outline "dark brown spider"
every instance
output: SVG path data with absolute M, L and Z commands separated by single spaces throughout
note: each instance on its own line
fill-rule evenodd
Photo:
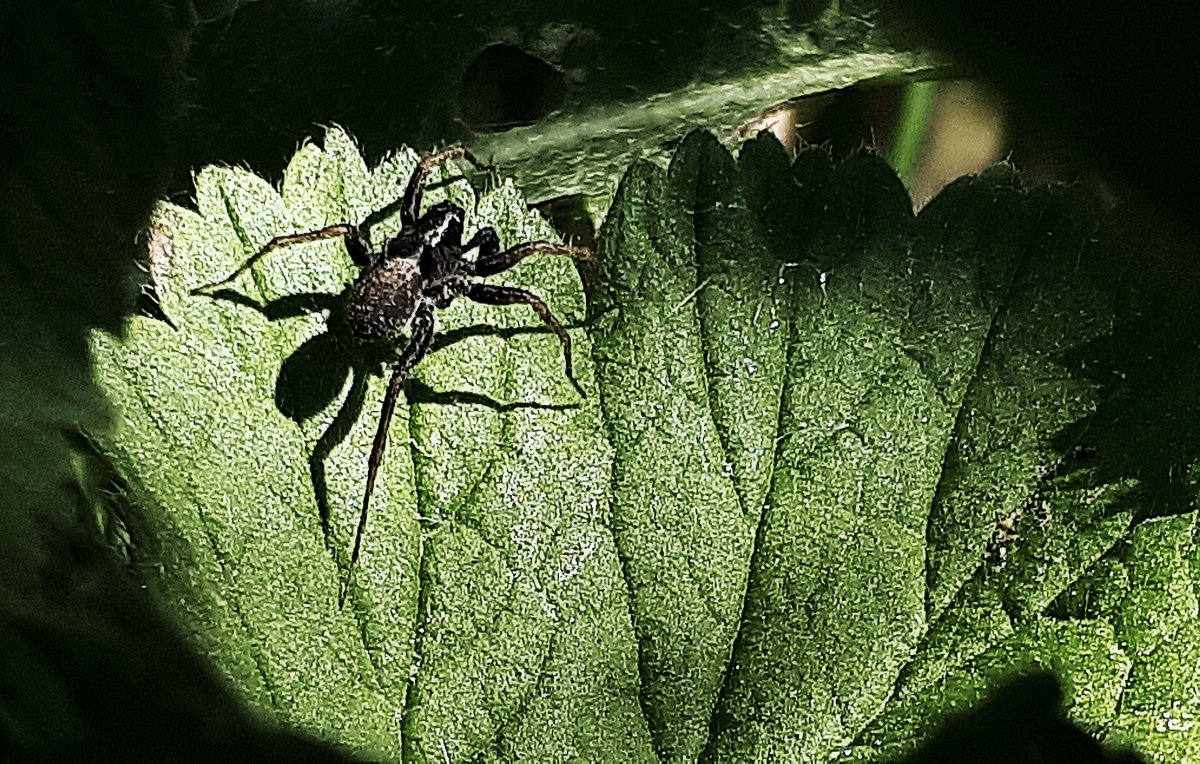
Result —
M 451 202 L 442 201 L 420 215 L 423 184 L 433 166 L 461 156 L 480 169 L 488 169 L 461 145 L 423 156 L 409 179 L 399 210 L 403 229 L 376 252 L 359 226 L 345 222 L 313 231 L 275 237 L 227 278 L 200 287 L 195 292 L 210 292 L 233 281 L 275 248 L 301 243 L 341 237 L 353 262 L 363 270 L 347 292 L 346 316 L 353 338 L 364 343 L 399 344 L 407 330 L 410 338 L 393 366 L 368 462 L 367 480 L 350 563 L 339 593 L 339 608 L 344 604 L 358 559 L 377 473 L 385 450 L 388 430 L 402 385 L 429 350 L 435 329 L 435 309 L 446 308 L 458 295 L 488 305 L 528 304 L 562 342 L 567 377 L 582 397 L 583 392 L 573 375 L 570 337 L 539 296 L 524 289 L 472 281 L 468 277 L 498 274 L 534 253 L 559 254 L 588 261 L 593 256 L 588 249 L 541 241 L 524 242 L 502 251 L 498 235 L 492 227 L 481 228 L 463 244 L 465 210 Z M 464 254 L 477 249 L 475 260 L 465 259 Z

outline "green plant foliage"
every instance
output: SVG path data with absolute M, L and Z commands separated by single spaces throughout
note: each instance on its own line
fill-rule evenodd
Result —
M 635 660 L 618 560 L 608 527 L 608 448 L 598 425 L 596 400 L 580 402 L 562 374 L 561 350 L 553 336 L 469 334 L 420 366 L 421 383 L 459 396 L 408 407 L 392 424 L 388 467 L 378 491 L 351 602 L 341 612 L 335 597 L 355 524 L 384 379 L 350 383 L 360 399 L 349 415 L 336 405 L 298 426 L 275 409 L 273 393 L 284 359 L 325 328 L 318 315 L 271 320 L 271 306 L 290 294 L 339 290 L 351 271 L 341 245 L 299 247 L 278 253 L 238 285 L 264 309 L 190 294 L 192 288 L 230 272 L 274 234 L 360 218 L 394 200 L 416 158 L 406 153 L 368 171 L 347 135 L 330 130 L 322 147 L 304 146 L 291 163 L 281 194 L 248 172 L 212 167 L 197 175 L 197 211 L 165 207 L 156 220 L 174 250 L 170 275 L 160 284 L 163 309 L 178 329 L 155 320 L 134 320 L 126 343 L 97 336 L 101 380 L 123 413 L 124 425 L 107 447 L 124 474 L 145 535 L 134 538 L 136 564 L 149 565 L 163 600 L 256 708 L 383 758 L 469 756 L 485 750 L 649 753 L 648 740 L 626 733 L 639 724 Z M 477 212 L 509 240 L 543 238 L 551 234 L 507 184 L 479 198 Z M 570 262 L 551 260 L 515 270 L 512 277 L 542 292 L 564 317 L 582 314 L 582 295 L 569 287 Z M 524 327 L 527 317 L 462 304 L 439 315 L 444 330 L 476 324 Z M 331 535 L 324 538 L 312 474 L 321 473 Z M 475 209 L 470 188 L 458 181 L 444 192 Z M 580 377 L 589 378 L 587 337 L 579 335 Z M 309 467 L 317 443 L 325 443 L 323 463 Z M 500 411 L 486 402 L 520 402 Z M 330 449 L 330 429 L 345 430 Z
M 970 708 L 1017 674 L 1049 669 L 1061 682 L 1067 716 L 1081 727 L 1168 760 L 1198 745 L 1190 724 L 1196 705 L 1191 452 L 1160 452 L 1138 461 L 1121 452 L 1119 407 L 1130 395 L 1094 371 L 1142 368 L 1107 341 L 1131 327 L 1130 295 L 1097 239 L 1097 215 L 1079 191 L 1024 188 L 1006 167 L 955 183 L 918 216 L 887 165 L 866 153 L 835 164 L 820 150 L 805 150 L 794 162 L 767 136 L 748 143 L 736 160 L 709 134 L 690 135 L 666 168 L 643 161 L 628 170 L 600 235 L 599 270 L 585 297 L 570 261 L 528 260 L 502 279 L 537 290 L 573 330 L 582 401 L 564 378 L 559 344 L 527 313 L 459 303 L 438 314 L 443 341 L 418 371 L 397 414 L 354 588 L 344 611 L 336 608 L 384 382 L 378 360 L 356 361 L 297 295 L 339 293 L 353 272 L 341 244 L 326 242 L 278 251 L 217 297 L 191 295 L 192 288 L 230 273 L 274 235 L 364 218 L 395 200 L 416 157 L 401 153 L 368 170 L 350 137 L 330 129 L 322 146 L 302 146 L 278 191 L 246 171 L 208 167 L 196 177 L 196 210 L 164 205 L 154 222 L 171 264 L 158 281 L 167 322 L 136 318 L 124 342 L 96 335 L 97 375 L 123 421 L 100 445 L 121 476 L 132 563 L 187 633 L 258 712 L 383 760 L 790 761 L 881 760 L 908 755 L 950 714 Z M 479 194 L 450 175 L 439 188 L 510 242 L 553 235 L 508 183 Z M 371 229 L 377 243 L 397 222 L 387 217 Z M 1099 411 L 1103 445 L 1086 437 Z M 1169 483 L 1172 517 L 1155 497 Z
M 680 140 L 692 126 L 703 126 L 735 142 L 767 112 L 796 99 L 932 73 L 948 63 L 906 40 L 891 15 L 870 4 L 816 0 L 778 4 L 749 4 L 735 0 L 688 1 L 656 6 L 630 0 L 537 2 L 501 0 L 482 6 L 469 0 L 444 0 L 436 6 L 363 0 L 332 3 L 289 0 L 207 0 L 191 3 L 201 23 L 194 29 L 191 57 L 195 108 L 189 111 L 179 167 L 181 181 L 192 166 L 232 156 L 275 178 L 297 135 L 331 119 L 350 128 L 373 158 L 400 141 L 421 147 L 459 139 L 512 174 L 530 200 L 536 203 L 579 192 L 608 202 L 627 163 Z

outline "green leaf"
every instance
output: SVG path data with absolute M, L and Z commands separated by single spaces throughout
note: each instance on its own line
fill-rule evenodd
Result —
M 124 344 L 97 335 L 98 374 L 125 424 L 101 445 L 124 478 L 134 565 L 191 637 L 259 712 L 382 759 L 654 761 L 879 759 L 912 754 L 937 724 L 1020 675 L 1049 669 L 1062 684 L 1066 715 L 1089 732 L 1151 751 L 1189 750 L 1195 691 L 1191 522 L 1194 449 L 1158 450 L 1138 461 L 1128 452 L 1151 439 L 1147 425 L 1124 418 L 1169 346 L 1172 369 L 1191 368 L 1196 346 L 1156 340 L 1154 358 L 1125 352 L 1151 289 L 1125 287 L 1082 191 L 1027 188 L 1004 166 L 954 184 L 918 216 L 891 169 L 867 153 L 836 163 L 816 148 L 791 161 L 772 138 L 750 141 L 736 160 L 709 134 L 690 135 L 666 168 L 644 161 L 629 168 L 600 236 L 599 269 L 585 299 L 570 261 L 531 258 L 502 279 L 537 291 L 571 328 L 583 401 L 564 378 L 560 345 L 531 314 L 458 302 L 438 314 L 441 338 L 398 407 L 351 600 L 337 609 L 383 385 L 380 359 L 346 354 L 320 316 L 297 310 L 299 294 L 340 292 L 354 272 L 340 243 L 323 242 L 277 251 L 215 300 L 189 290 L 231 272 L 273 236 L 366 217 L 397 198 L 415 158 L 404 153 L 368 170 L 347 135 L 330 129 L 322 147 L 302 146 L 278 191 L 244 171 L 208 168 L 197 176 L 197 210 L 163 206 L 156 223 L 175 253 L 162 304 L 174 324 L 137 318 Z M 507 183 L 481 195 L 449 172 L 426 203 L 449 195 L 509 243 L 553 235 Z M 371 229 L 377 244 L 397 223 L 387 216 Z
M 218 22 L 199 26 L 194 36 L 195 108 L 189 114 L 183 171 L 212 157 L 236 157 L 273 177 L 296 137 L 333 118 L 352 129 L 374 157 L 401 138 L 412 145 L 431 146 L 456 138 L 512 173 L 529 199 L 538 203 L 568 194 L 589 194 L 607 203 L 629 161 L 681 140 L 693 126 L 704 126 L 731 142 L 738 141 L 769 113 L 800 98 L 838 92 L 856 85 L 928 75 L 946 64 L 928 51 L 912 47 L 889 14 L 869 4 L 822 1 L 774 5 L 725 0 L 677 3 L 653 8 L 628 0 L 598 6 L 581 0 L 554 3 L 494 2 L 484 8 L 465 0 L 441 3 L 434 12 L 418 6 L 373 1 L 342 3 L 254 0 Z M 219 0 L 209 0 L 197 9 L 201 18 L 212 18 Z M 271 114 L 271 129 L 262 129 L 262 114 Z
M 504 758 L 521 751 L 627 751 L 631 758 L 646 757 L 648 740 L 628 733 L 638 725 L 635 653 L 608 516 L 609 450 L 599 431 L 595 399 L 580 402 L 563 375 L 558 340 L 541 331 L 509 337 L 471 331 L 420 366 L 419 381 L 446 396 L 403 408 L 393 423 L 386 469 L 375 497 L 351 603 L 339 612 L 335 599 L 357 515 L 384 380 L 376 374 L 349 385 L 351 409 L 339 412 L 340 401 L 299 426 L 274 408 L 272 391 L 284 359 L 325 328 L 319 315 L 270 320 L 261 309 L 191 294 L 191 289 L 233 271 L 273 235 L 359 219 L 395 200 L 416 158 L 401 154 L 368 171 L 349 137 L 332 129 L 321 147 L 305 145 L 291 162 L 281 192 L 245 171 L 211 167 L 197 175 L 197 211 L 165 206 L 156 219 L 174 252 L 171 273 L 161 285 L 163 309 L 177 327 L 136 318 L 124 343 L 97 334 L 98 373 L 125 422 L 105 447 L 129 482 L 128 500 L 137 514 L 134 556 L 165 604 L 256 709 L 378 757 L 470 758 L 488 750 Z M 352 270 L 341 246 L 329 242 L 280 251 L 239 282 L 247 297 L 265 304 L 302 292 L 338 292 Z M 513 241 L 551 235 L 507 184 L 475 200 L 460 180 L 444 190 Z M 550 260 L 520 266 L 512 280 L 539 289 L 562 317 L 579 316 L 583 297 L 569 286 L 570 262 Z M 438 316 L 444 331 L 483 323 L 516 329 L 530 325 L 530 316 L 460 304 Z M 321 472 L 331 538 L 324 539 L 313 477 Z M 579 335 L 578 373 L 590 388 L 587 337 Z M 325 451 L 323 463 L 309 466 L 313 451 Z
M 1073 717 L 1097 731 L 1111 721 L 1129 669 L 1109 614 L 1077 624 L 1045 619 L 1051 603 L 1127 533 L 1134 507 L 1145 502 L 1126 481 L 1090 482 L 1054 437 L 1094 412 L 1101 391 L 1077 356 L 1114 323 L 1109 266 L 1094 248 L 1095 216 L 1075 191 L 1024 191 L 1005 168 L 954 185 L 915 221 L 896 179 L 879 160 L 860 155 L 833 167 L 819 150 L 800 155 L 789 177 L 767 141 L 747 145 L 737 165 L 707 136 L 692 136 L 665 173 L 645 163 L 630 170 L 610 214 L 602 243 L 605 272 L 597 302 L 614 313 L 593 330 L 606 416 L 614 446 L 614 515 L 642 651 L 643 698 L 659 752 L 668 759 L 780 757 L 819 761 L 849 745 L 854 754 L 908 751 L 949 709 L 966 707 L 1011 673 L 1049 665 L 1068 683 Z M 1003 569 L 994 572 L 987 549 L 995 525 L 1036 498 L 1053 509 L 1046 527 L 1027 519 Z M 776 443 L 764 504 L 753 480 L 754 443 Z

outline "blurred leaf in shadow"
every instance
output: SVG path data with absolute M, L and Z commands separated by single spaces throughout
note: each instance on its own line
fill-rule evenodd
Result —
M 651 7 L 626 0 L 598 6 L 585 2 L 476 4 L 459 0 L 434 6 L 363 0 L 341 4 L 256 0 L 227 17 L 198 27 L 190 64 L 196 75 L 197 108 L 188 116 L 189 142 L 176 177 L 184 184 L 191 167 L 216 162 L 244 162 L 274 179 L 297 139 L 318 124 L 343 124 L 359 137 L 371 162 L 399 143 L 422 147 L 460 139 L 516 176 L 522 190 L 534 203 L 579 191 L 607 199 L 630 160 L 660 151 L 664 141 L 678 141 L 693 125 L 703 125 L 733 141 L 764 112 L 791 99 L 843 89 L 858 82 L 930 71 L 938 62 L 914 48 L 898 44 L 872 7 L 843 10 L 827 1 L 788 3 L 786 10 L 728 0 Z
M 1068 5 L 1048 5 L 1031 0 L 966 6 L 947 0 L 904 0 L 889 9 L 905 12 L 912 38 L 947 49 L 973 75 L 991 81 L 1008 94 L 1020 127 L 1051 132 L 1073 149 L 1087 155 L 1118 188 L 1132 188 L 1174 217 L 1174 222 L 1197 232 L 1194 181 L 1200 168 L 1196 153 L 1176 150 L 1191 141 L 1192 123 L 1178 116 L 1200 112 L 1200 92 L 1193 86 L 1195 36 L 1184 6 L 1166 5 L 1148 9 L 1125 2 L 1112 13 L 1079 15 Z

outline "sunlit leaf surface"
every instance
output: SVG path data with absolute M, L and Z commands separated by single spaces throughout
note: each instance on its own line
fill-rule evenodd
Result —
M 190 290 L 229 273 L 274 235 L 363 219 L 396 199 L 416 158 L 405 153 L 368 170 L 348 136 L 334 129 L 294 157 L 279 192 L 246 171 L 208 167 L 197 176 L 196 209 L 163 206 L 154 225 L 168 245 L 159 282 L 166 322 L 136 318 L 124 342 L 97 335 L 98 374 L 124 422 L 102 445 L 123 477 L 134 565 L 204 652 L 258 711 L 381 760 L 784 761 L 874 760 L 910 754 L 948 714 L 971 707 L 1015 674 L 1043 668 L 1060 678 L 1068 716 L 1085 730 L 1170 761 L 1198 748 L 1196 656 L 1193 448 L 1143 449 L 1146 418 L 1122 418 L 1164 357 L 1173 371 L 1195 367 L 1196 345 L 1175 321 L 1176 345 L 1158 338 L 1154 355 L 1112 339 L 1134 335 L 1152 290 L 1128 287 L 1119 255 L 1102 245 L 1097 213 L 1077 189 L 1026 190 L 1006 167 L 955 183 L 917 217 L 891 169 L 866 153 L 835 164 L 822 150 L 805 150 L 794 162 L 768 137 L 749 142 L 737 160 L 705 133 L 689 137 L 666 168 L 643 162 L 629 168 L 600 236 L 598 273 L 585 294 L 571 261 L 533 258 L 495 280 L 535 289 L 571 328 L 584 400 L 565 379 L 559 345 L 530 312 L 458 303 L 438 314 L 442 341 L 417 372 L 397 413 L 359 569 L 345 610 L 337 607 L 385 378 L 381 359 L 358 356 L 320 312 L 354 275 L 344 248 L 335 241 L 280 250 L 215 299 Z M 452 197 L 509 243 L 554 235 L 505 182 L 479 194 L 450 170 L 428 199 Z M 1200 418 L 1176 383 L 1172 433 Z M 371 230 L 378 244 L 398 223 L 386 217 Z

